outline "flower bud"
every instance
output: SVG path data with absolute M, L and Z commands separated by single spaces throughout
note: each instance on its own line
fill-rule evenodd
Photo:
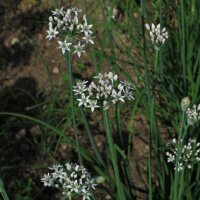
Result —
M 181 102 L 181 108 L 183 112 L 187 110 L 187 107 L 188 109 L 190 105 L 190 101 L 189 97 L 184 97 Z
M 105 178 L 102 176 L 98 176 L 96 179 L 96 183 L 99 184 L 103 183 L 104 181 L 105 183 Z

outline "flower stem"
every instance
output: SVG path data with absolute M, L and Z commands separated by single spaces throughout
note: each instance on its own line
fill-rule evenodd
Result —
M 149 200 L 152 200 L 153 196 L 152 176 L 152 159 L 153 142 L 153 138 L 155 141 L 157 146 L 158 144 L 158 137 L 156 128 L 156 124 L 155 105 L 155 98 L 152 90 L 151 95 L 149 99 L 150 101 L 150 128 L 149 145 L 149 154 L 148 169 L 149 169 L 148 173 L 148 177 L 149 193 Z M 157 49 L 156 52 L 154 66 L 154 80 L 156 84 L 157 73 L 158 63 L 159 52 Z M 156 85 L 154 85 L 154 90 L 156 89 Z
M 114 171 L 115 179 L 117 187 L 117 200 L 124 200 L 126 199 L 125 196 L 122 183 L 121 184 L 119 171 L 118 164 L 116 150 L 115 146 L 111 133 L 110 126 L 109 122 L 108 115 L 107 111 L 103 110 L 103 116 L 105 129 L 108 143 L 109 150 Z
M 92 134 L 87 120 L 83 109 L 81 107 L 80 109 L 81 117 L 82 117 L 84 125 L 85 125 L 86 133 L 87 131 L 88 137 L 89 139 L 93 149 L 94 149 L 94 152 L 97 158 L 101 165 L 105 168 L 105 164 L 101 156 L 96 144 Z
M 70 93 L 70 100 L 72 116 L 73 127 L 75 136 L 76 146 L 78 154 L 78 156 L 80 164 L 82 164 L 82 158 L 80 152 L 80 145 L 78 139 L 78 132 L 76 124 L 75 114 L 74 107 L 74 102 L 72 86 L 73 86 L 73 78 L 72 69 L 71 58 L 71 54 L 69 53 L 67 53 L 65 57 L 66 61 L 67 61 L 67 65 L 69 77 L 69 81 Z

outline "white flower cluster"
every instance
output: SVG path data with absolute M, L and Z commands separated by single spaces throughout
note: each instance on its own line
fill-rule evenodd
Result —
M 116 103 L 117 102 L 125 102 L 125 99 L 132 100 L 134 100 L 133 93 L 133 89 L 132 84 L 128 83 L 130 82 L 122 81 L 118 82 L 118 76 L 115 74 L 111 72 L 107 73 L 103 73 L 105 74 L 100 73 L 96 76 L 94 76 L 95 81 L 90 83 L 89 86 L 86 85 L 88 81 L 85 81 L 77 82 L 75 86 L 73 86 L 74 95 L 78 96 L 77 97 L 77 101 L 79 102 L 78 106 L 83 106 L 87 108 L 90 108 L 92 112 L 97 108 L 98 108 L 102 106 L 104 110 L 107 110 L 111 105 Z
M 191 169 L 193 164 L 200 161 L 200 143 L 199 143 L 194 139 L 192 139 L 190 138 L 188 143 L 184 145 L 183 144 L 183 140 L 178 141 L 174 138 L 172 141 L 167 144 L 167 145 L 170 149 L 170 152 L 166 152 L 167 160 L 167 162 L 171 162 L 175 164 L 173 165 L 176 165 L 176 160 L 177 158 L 179 159 L 177 165 L 174 169 L 178 171 L 184 170 L 184 168 L 186 168 Z M 177 157 L 178 151 L 178 147 L 179 148 L 182 147 L 179 157 Z
M 50 40 L 57 37 L 57 35 L 59 39 L 58 41 L 59 47 L 64 55 L 66 51 L 71 51 L 77 54 L 79 58 L 83 52 L 85 52 L 84 48 L 88 43 L 94 44 L 93 40 L 92 31 L 91 32 L 92 25 L 88 25 L 86 17 L 86 15 L 83 15 L 80 22 L 80 16 L 79 16 L 82 11 L 77 8 L 71 8 L 64 11 L 63 6 L 61 9 L 57 9 L 54 11 L 52 11 L 52 16 L 49 17 L 49 30 L 47 30 L 48 35 L 46 36 Z
M 64 166 L 59 164 L 56 164 L 48 168 L 52 171 L 48 174 L 44 174 L 43 178 L 41 180 L 44 184 L 44 186 L 53 187 L 55 187 L 61 190 L 63 195 L 64 196 L 71 200 L 72 197 L 80 196 L 84 197 L 81 199 L 86 200 L 90 200 L 91 195 L 91 189 L 95 189 L 96 184 L 94 182 L 94 178 L 93 180 L 85 167 L 77 165 L 77 164 L 68 163 Z
M 200 103 L 198 106 L 194 105 L 193 104 L 193 108 L 187 108 L 186 112 L 187 116 L 187 121 L 189 125 L 193 125 L 198 121 L 200 120 Z
M 168 36 L 169 38 L 168 33 L 165 27 L 161 29 L 161 27 L 159 23 L 156 27 L 153 23 L 151 25 L 147 24 L 145 24 L 146 29 L 150 32 L 150 34 L 151 40 L 154 45 L 156 50 L 160 50 L 161 47 L 165 42 L 168 38 Z

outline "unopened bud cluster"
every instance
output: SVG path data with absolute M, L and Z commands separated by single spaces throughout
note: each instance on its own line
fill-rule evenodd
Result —
M 65 11 L 62 6 L 62 8 L 61 9 L 57 9 L 54 11 L 52 11 L 52 16 L 49 17 L 49 30 L 47 30 L 48 35 L 46 37 L 50 39 L 58 37 L 58 41 L 59 47 L 64 55 L 66 51 L 71 51 L 76 54 L 80 57 L 83 52 L 84 54 L 85 50 L 85 46 L 90 43 L 94 45 L 92 33 L 91 29 L 92 25 L 88 25 L 86 17 L 86 15 L 80 16 L 80 14 L 82 11 L 77 8 L 72 8 L 68 9 Z
M 88 172 L 85 167 L 77 165 L 77 164 L 68 163 L 64 165 L 56 164 L 48 168 L 52 171 L 48 174 L 44 174 L 43 178 L 41 180 L 44 184 L 44 186 L 53 187 L 57 188 L 61 190 L 64 197 L 68 199 L 72 199 L 74 197 L 82 196 L 82 200 L 90 200 L 92 195 L 91 191 L 93 188 L 94 190 L 96 185 Z
M 191 169 L 193 164 L 195 164 L 200 161 L 200 143 L 199 143 L 194 139 L 192 139 L 190 138 L 187 144 L 183 145 L 183 140 L 178 141 L 174 138 L 172 141 L 167 144 L 168 148 L 169 148 L 169 152 L 166 152 L 167 159 L 167 163 L 168 162 L 174 163 L 174 170 L 181 171 L 185 169 L 185 168 L 190 169 Z M 176 159 L 178 159 L 177 167 L 176 165 Z M 178 154 L 179 148 L 181 148 L 179 155 Z
M 184 112 L 188 109 L 190 105 L 190 101 L 189 97 L 184 97 L 181 102 L 181 108 L 183 112 Z
M 168 33 L 165 27 L 161 29 L 161 27 L 159 23 L 157 26 L 152 23 L 151 25 L 147 24 L 145 24 L 146 29 L 149 31 L 150 36 L 151 40 L 154 45 L 156 50 L 160 50 L 161 47 L 165 42 L 168 38 Z
M 90 108 L 92 112 L 97 108 L 101 107 L 105 110 L 107 110 L 111 105 L 116 103 L 117 102 L 125 102 L 125 99 L 132 100 L 134 100 L 133 93 L 133 89 L 132 84 L 129 83 L 125 81 L 118 81 L 118 76 L 115 74 L 111 72 L 107 73 L 103 73 L 105 74 L 100 73 L 96 76 L 94 76 L 95 81 L 93 81 L 88 85 L 87 86 L 88 81 L 85 81 L 77 82 L 75 86 L 73 86 L 74 95 L 76 95 L 77 99 L 78 103 L 79 102 L 78 106 L 83 106 L 87 108 Z

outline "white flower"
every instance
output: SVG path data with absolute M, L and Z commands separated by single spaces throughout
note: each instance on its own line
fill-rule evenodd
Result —
M 92 39 L 92 34 L 88 34 L 88 33 L 84 35 L 85 36 L 81 38 L 85 41 L 86 45 L 88 43 L 94 44 L 94 41 Z
M 117 90 L 112 90 L 112 94 L 113 100 L 112 100 L 114 104 L 119 101 L 125 102 L 124 101 L 124 97 L 122 96 L 122 92 L 121 91 L 117 92 L 115 91 Z
M 167 162 L 173 162 L 175 159 L 175 155 L 170 154 L 172 153 L 166 152 L 167 157 L 168 155 Z
M 48 173 L 49 174 L 44 174 L 43 179 L 42 177 L 41 182 L 45 183 L 44 184 L 44 186 L 48 186 L 49 187 L 53 185 L 53 180 L 50 174 Z
M 49 38 L 50 41 L 53 37 L 54 39 L 58 33 L 59 33 L 56 28 L 54 30 L 51 26 L 49 30 L 47 30 L 47 32 L 48 34 L 46 38 Z
M 88 25 L 87 22 L 86 15 L 83 16 L 84 24 L 79 24 L 78 28 L 79 28 L 81 33 L 82 31 L 85 35 L 92 34 L 92 31 L 90 30 L 92 27 L 92 25 Z
M 84 105 L 86 108 L 89 102 L 90 104 L 89 96 L 85 96 L 84 92 L 81 96 L 81 99 L 77 99 L 77 101 L 79 101 L 78 107 L 79 106 Z
M 92 113 L 95 109 L 96 108 L 101 107 L 97 105 L 97 100 L 91 100 L 90 99 L 89 104 L 87 107 L 91 109 Z
M 63 168 L 61 168 L 56 170 L 52 173 L 52 177 L 55 178 L 60 178 L 61 179 L 66 176 L 66 174 L 63 170 Z
M 59 42 L 58 40 L 59 46 L 60 44 L 59 49 L 61 49 L 63 54 L 65 54 L 66 51 L 70 51 L 70 48 L 69 47 L 72 43 L 67 42 L 67 40 L 62 41 L 64 42 L 60 41 Z
M 74 51 L 73 53 L 77 53 L 78 57 L 80 57 L 83 52 L 84 54 L 85 50 L 83 49 L 85 46 L 86 45 L 81 45 L 80 41 L 78 44 L 79 45 L 74 45 L 75 50 Z
M 177 169 L 176 166 L 174 169 L 178 171 L 182 171 L 184 168 L 183 167 L 183 163 L 178 163 Z
M 86 83 L 89 81 L 79 81 L 79 83 L 78 81 L 74 87 L 73 85 L 74 90 L 73 88 L 74 95 L 83 95 L 81 94 L 87 90 L 86 85 Z
M 58 164 L 54 164 L 51 168 L 50 166 L 49 169 L 57 171 L 58 170 L 60 169 L 58 168 L 62 168 L 62 165 Z

